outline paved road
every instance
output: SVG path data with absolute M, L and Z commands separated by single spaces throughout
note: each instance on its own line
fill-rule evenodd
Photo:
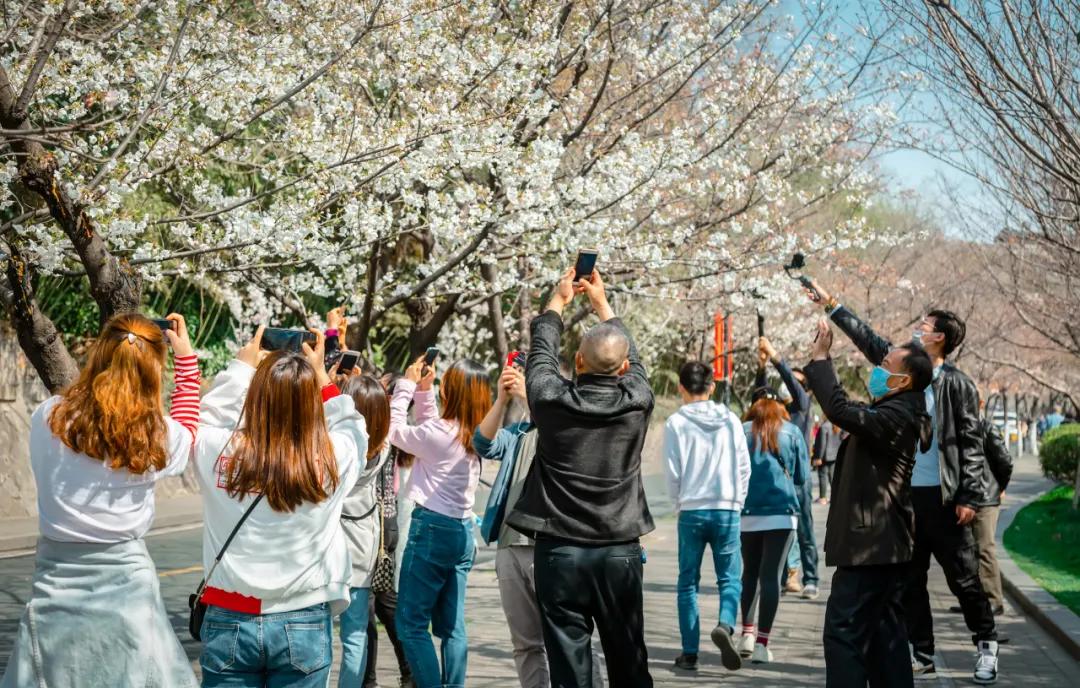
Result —
M 647 636 L 652 672 L 657 686 L 716 685 L 790 686 L 823 685 L 824 673 L 820 638 L 831 571 L 825 570 L 821 598 L 815 602 L 784 597 L 773 633 L 774 663 L 733 672 L 723 670 L 705 635 L 702 646 L 701 667 L 696 676 L 673 670 L 670 666 L 680 650 L 675 609 L 676 551 L 674 519 L 668 515 L 658 519 L 658 529 L 643 540 L 649 553 L 645 582 Z M 499 602 L 490 549 L 481 553 L 468 585 L 467 617 L 470 640 L 469 686 L 499 688 L 516 686 L 506 626 Z M 1001 652 L 1002 678 L 998 685 L 1031 687 L 1077 685 L 1080 665 L 1065 654 L 1042 630 L 1011 609 L 999 626 L 1012 640 Z M 201 576 L 198 560 L 202 531 L 196 529 L 153 536 L 146 541 L 158 568 L 162 591 L 175 628 L 196 668 L 199 645 L 186 638 L 186 598 Z M 931 583 L 942 670 L 939 686 L 969 685 L 974 653 L 961 617 L 945 611 L 954 602 L 936 565 Z M 15 629 L 29 590 L 32 556 L 0 560 L 0 662 L 6 663 Z M 717 614 L 718 600 L 715 589 L 703 584 L 701 597 L 703 626 Z M 392 655 L 383 635 L 385 651 L 380 653 L 379 671 L 383 686 L 395 685 Z M 826 507 L 814 505 L 819 532 L 823 530 Z M 714 579 L 708 562 L 702 577 L 704 583 Z M 660 483 L 651 478 L 648 490 L 653 493 Z

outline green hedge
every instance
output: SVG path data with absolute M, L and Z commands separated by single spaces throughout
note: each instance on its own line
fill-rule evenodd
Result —
M 1053 480 L 1070 484 L 1075 483 L 1077 468 L 1080 463 L 1080 424 L 1075 423 L 1061 426 L 1046 433 L 1043 439 L 1040 449 L 1040 462 L 1044 475 Z

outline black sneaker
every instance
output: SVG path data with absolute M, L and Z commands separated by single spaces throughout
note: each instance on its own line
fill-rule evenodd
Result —
M 697 671 L 697 654 L 681 654 L 674 660 L 674 665 L 676 669 L 691 671 Z
M 732 636 L 732 630 L 722 624 L 718 624 L 711 632 L 711 639 L 721 652 L 722 663 L 725 668 L 732 671 L 739 670 L 742 665 L 742 659 Z
M 932 654 L 931 656 L 918 651 L 912 651 L 912 671 L 915 679 L 928 678 L 936 678 L 936 669 Z

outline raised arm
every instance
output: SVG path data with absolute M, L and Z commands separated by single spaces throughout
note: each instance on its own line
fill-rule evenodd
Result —
M 899 420 L 894 413 L 884 405 L 873 407 L 862 403 L 851 401 L 836 376 L 832 360 L 814 360 L 804 368 L 808 381 L 826 417 L 830 422 L 856 436 L 867 437 L 879 437 L 894 432 Z
M 390 427 L 388 439 L 391 445 L 420 458 L 429 454 L 432 430 L 431 424 L 409 425 L 407 416 L 408 408 L 414 396 L 417 383 L 413 380 L 403 377 L 396 382 L 394 394 L 391 400 Z
M 781 358 L 774 358 L 773 362 L 783 383 L 791 394 L 797 412 L 802 413 L 805 417 L 809 417 L 809 413 L 811 406 L 811 400 L 810 396 L 802 386 L 795 378 L 793 372 L 786 362 Z
M 536 404 L 559 396 L 565 389 L 566 381 L 559 371 L 559 361 L 558 357 L 559 345 L 564 325 L 560 314 L 553 310 L 549 310 L 533 319 L 530 325 L 531 341 L 526 363 L 526 385 L 528 401 L 531 409 Z
M 806 291 L 810 299 L 825 306 L 827 313 L 831 319 L 853 342 L 870 362 L 875 365 L 879 365 L 892 347 L 890 343 L 879 335 L 853 313 L 845 308 L 816 281 L 811 281 L 812 287 Z

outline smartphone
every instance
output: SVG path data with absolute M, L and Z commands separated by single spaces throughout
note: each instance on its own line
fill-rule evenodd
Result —
M 578 252 L 575 267 L 575 276 L 574 281 L 576 282 L 591 275 L 595 267 L 598 256 L 598 250 L 594 249 L 580 249 Z
M 524 366 L 524 353 L 515 350 L 508 353 L 506 362 L 506 366 L 512 366 L 520 368 Z
M 279 328 L 266 328 L 261 339 L 261 349 L 269 351 L 283 351 L 298 352 L 302 350 L 301 345 L 304 341 L 314 345 L 316 337 L 313 333 L 302 330 Z
M 349 350 L 345 350 L 341 352 L 339 359 L 338 374 L 349 374 L 359 361 L 360 356 L 359 352 Z
M 151 321 L 160 328 L 163 332 L 167 330 L 173 330 L 175 329 L 173 321 L 166 319 L 155 318 Z
M 440 352 L 439 347 L 428 347 L 425 354 L 424 363 L 425 367 L 430 367 L 434 363 L 438 356 Z

